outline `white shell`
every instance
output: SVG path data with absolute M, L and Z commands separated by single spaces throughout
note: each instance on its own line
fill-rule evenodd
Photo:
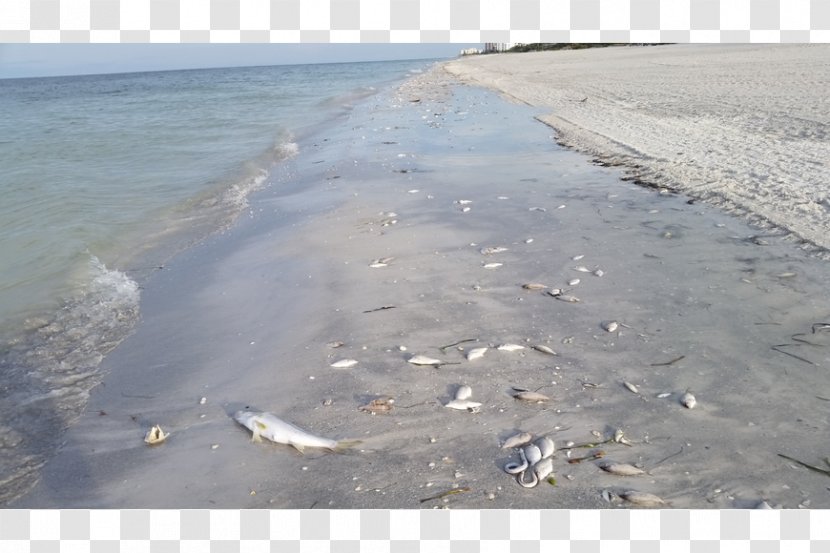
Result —
M 477 412 L 482 404 L 468 400 L 461 400 L 455 399 L 444 405 L 446 407 L 458 410 L 464 410 L 472 412 Z
M 466 385 L 461 385 L 457 390 L 455 394 L 455 400 L 464 400 L 469 399 L 472 395 L 472 391 L 470 386 Z
M 507 449 L 520 446 L 529 443 L 532 438 L 532 434 L 525 432 L 521 432 L 506 439 L 501 448 L 503 449 Z
M 353 359 L 343 359 L 329 365 L 334 368 L 350 368 L 356 366 L 358 363 L 358 361 Z
M 574 261 L 578 261 L 584 258 L 585 257 L 584 254 L 579 254 L 581 255 L 576 255 L 571 258 Z
M 619 494 L 622 498 L 636 505 L 647 507 L 652 507 L 665 505 L 665 503 L 662 499 L 655 495 L 650 493 L 633 490 L 628 490 Z
M 523 391 L 517 393 L 514 397 L 521 400 L 535 402 L 540 402 L 547 401 L 551 398 L 537 392 L 527 391 Z
M 644 471 L 632 465 L 624 463 L 617 463 L 608 461 L 600 464 L 600 468 L 605 471 L 614 475 L 627 476 L 639 475 L 644 474 Z
M 480 348 L 475 348 L 468 351 L 466 357 L 468 361 L 471 361 L 483 357 L 489 348 L 485 347 Z
M 603 323 L 602 328 L 603 326 L 603 329 L 610 333 L 611 333 L 615 332 L 618 328 L 619 326 L 618 322 L 614 321 L 610 321 Z
M 534 465 L 542 459 L 542 454 L 540 450 L 537 446 L 533 444 L 528 444 L 523 449 L 525 457 L 529 465 Z
M 623 384 L 628 390 L 636 394 L 640 394 L 639 393 L 638 387 L 633 384 L 629 382 L 625 381 L 624 380 Z
M 169 435 L 164 433 L 160 426 L 154 425 L 146 434 L 144 440 L 146 444 L 153 445 L 163 442 Z
M 498 346 L 497 348 L 498 350 L 511 352 L 516 351 L 523 349 L 524 349 L 524 346 L 518 344 L 506 343 L 508 344 L 503 344 Z
M 539 449 L 542 455 L 542 459 L 546 459 L 551 457 L 555 451 L 555 447 L 554 442 L 551 438 L 547 436 L 543 436 L 535 441 L 534 443 Z
M 539 352 L 544 353 L 551 355 L 557 355 L 555 351 L 551 348 L 545 345 L 544 345 L 538 344 L 540 345 L 536 345 L 532 346 L 532 348 Z
M 539 481 L 543 480 L 553 472 L 553 462 L 551 458 L 544 458 L 536 464 L 533 468 L 533 470 Z
M 415 355 L 408 359 L 409 363 L 417 365 L 429 365 L 436 366 L 444 363 L 443 361 L 435 359 L 422 355 Z
M 694 395 L 689 392 L 685 392 L 680 398 L 680 402 L 685 408 L 691 409 L 696 406 L 696 399 Z

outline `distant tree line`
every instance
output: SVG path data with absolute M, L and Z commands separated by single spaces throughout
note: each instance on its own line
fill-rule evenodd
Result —
M 525 52 L 555 50 L 575 50 L 591 48 L 602 48 L 612 46 L 649 46 L 662 45 L 662 43 L 639 43 L 635 44 L 623 43 L 531 43 L 527 44 L 519 44 L 509 49 L 508 52 Z

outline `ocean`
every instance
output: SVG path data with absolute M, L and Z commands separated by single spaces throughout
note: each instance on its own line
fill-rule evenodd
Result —
M 274 166 L 298 153 L 298 141 L 341 118 L 353 105 L 434 64 L 432 60 L 231 68 L 48 78 L 0 80 L 0 344 L 0 506 L 31 488 L 41 467 L 60 442 L 61 432 L 84 410 L 91 389 L 101 381 L 99 362 L 128 335 L 140 313 L 140 283 L 176 253 L 233 223 L 248 207 L 248 195 L 266 185 Z

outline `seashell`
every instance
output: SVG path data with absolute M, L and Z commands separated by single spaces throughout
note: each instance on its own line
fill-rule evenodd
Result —
M 483 357 L 489 348 L 485 347 L 475 348 L 468 351 L 466 357 L 467 360 L 470 361 Z
M 602 328 L 608 332 L 611 333 L 615 332 L 619 327 L 619 323 L 615 321 L 610 321 L 602 324 Z
M 483 255 L 490 255 L 503 252 L 508 250 L 508 248 L 498 246 L 500 247 L 486 247 L 481 249 L 480 252 Z
M 455 394 L 455 400 L 464 400 L 469 399 L 472 395 L 472 391 L 469 385 L 461 385 L 457 390 Z
M 601 277 L 605 274 L 604 273 L 601 269 L 597 269 L 593 271 L 593 275 L 597 277 Z
M 358 363 L 358 361 L 353 359 L 343 359 L 329 365 L 334 368 L 350 368 L 356 366 Z
M 533 349 L 542 353 L 544 353 L 550 355 L 557 355 L 557 353 L 551 348 L 545 345 L 537 344 L 539 345 L 533 345 L 532 348 Z
M 553 454 L 555 450 L 554 442 L 551 438 L 547 436 L 543 436 L 535 441 L 534 443 L 541 453 L 542 459 L 546 459 L 550 458 Z
M 378 398 L 373 400 L 369 403 L 358 408 L 360 410 L 369 412 L 373 414 L 378 413 L 387 413 L 393 409 L 394 400 L 390 398 Z
M 647 507 L 656 507 L 665 505 L 665 502 L 659 497 L 653 494 L 634 490 L 629 490 L 618 494 L 625 500 L 636 505 Z
M 463 213 L 466 213 L 470 211 L 472 209 L 468 206 L 466 206 L 461 209 L 462 214 Z
M 494 262 L 492 263 L 487 263 L 483 265 L 483 268 L 488 269 L 492 269 L 500 267 L 504 264 L 500 263 Z
M 560 294 L 555 296 L 554 295 L 555 299 L 566 302 L 573 303 L 577 303 L 581 301 L 578 297 L 571 295 Z
M 591 270 L 584 266 L 577 266 L 572 269 L 579 272 L 589 273 L 592 272 Z
M 207 400 L 207 398 L 205 397 L 201 397 L 199 401 L 199 404 L 202 405 L 206 404 Z
M 544 395 L 537 392 L 527 391 L 522 391 L 517 393 L 514 397 L 521 400 L 533 402 L 540 402 L 549 401 L 549 397 Z
M 625 381 L 624 380 L 623 384 L 628 390 L 636 394 L 640 394 L 639 393 L 638 387 L 633 384 L 629 382 Z
M 548 288 L 546 285 L 538 283 L 527 283 L 522 285 L 522 288 L 528 290 L 542 290 Z
M 516 351 L 523 349 L 524 349 L 524 346 L 517 344 L 508 343 L 500 345 L 497 348 L 498 350 L 511 352 Z
M 534 444 L 530 444 L 523 447 L 524 454 L 527 461 L 530 466 L 534 465 L 542 459 L 542 454 L 540 448 Z
M 553 472 L 553 459 L 549 458 L 544 458 L 540 461 L 533 467 L 533 471 L 540 482 L 547 477 Z
M 610 491 L 606 489 L 602 491 L 602 497 L 607 503 L 611 503 L 612 499 L 611 492 L 608 492 Z
M 691 409 L 695 407 L 697 402 L 695 396 L 689 392 L 685 392 L 680 398 L 680 402 L 685 408 Z
M 521 432 L 508 438 L 504 442 L 501 447 L 503 449 L 507 449 L 521 446 L 525 444 L 529 443 L 532 438 L 532 434 L 525 432 Z
M 578 285 L 581 281 L 579 278 L 575 278 L 568 280 L 567 283 L 568 286 L 574 286 Z
M 563 294 L 563 290 L 559 288 L 554 288 L 552 289 L 547 291 L 546 293 L 551 296 L 555 298 L 559 297 Z
M 639 475 L 644 474 L 644 471 L 632 465 L 624 463 L 618 463 L 607 461 L 599 464 L 599 467 L 603 470 L 614 475 L 627 476 Z
M 524 471 L 518 474 L 516 478 L 518 483 L 523 487 L 528 488 L 532 488 L 538 485 L 539 480 L 534 471 L 530 470 L 528 471 Z M 529 473 L 531 477 L 530 481 L 525 481 L 525 474 L 527 474 Z
M 466 399 L 462 400 L 455 399 L 444 405 L 446 407 L 458 410 L 465 410 L 473 413 L 478 412 L 481 405 L 481 403 L 471 401 Z
M 504 470 L 509 474 L 518 474 L 524 471 L 528 468 L 528 463 L 523 451 L 520 448 L 519 453 L 521 459 L 520 463 L 513 462 L 509 463 L 504 466 Z
M 408 359 L 408 362 L 415 365 L 426 366 L 430 365 L 433 366 L 437 366 L 443 364 L 444 362 L 440 360 L 435 359 L 422 355 L 414 355 Z
M 144 439 L 145 443 L 151 445 L 155 445 L 164 442 L 169 435 L 169 434 L 164 433 L 160 426 L 155 425 L 147 432 Z

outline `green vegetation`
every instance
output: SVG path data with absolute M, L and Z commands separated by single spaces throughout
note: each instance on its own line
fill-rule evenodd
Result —
M 573 50 L 591 48 L 597 48 L 618 45 L 623 45 L 620 43 L 532 43 L 530 44 L 520 44 L 513 47 L 508 50 L 510 52 L 526 52 L 552 50 Z

